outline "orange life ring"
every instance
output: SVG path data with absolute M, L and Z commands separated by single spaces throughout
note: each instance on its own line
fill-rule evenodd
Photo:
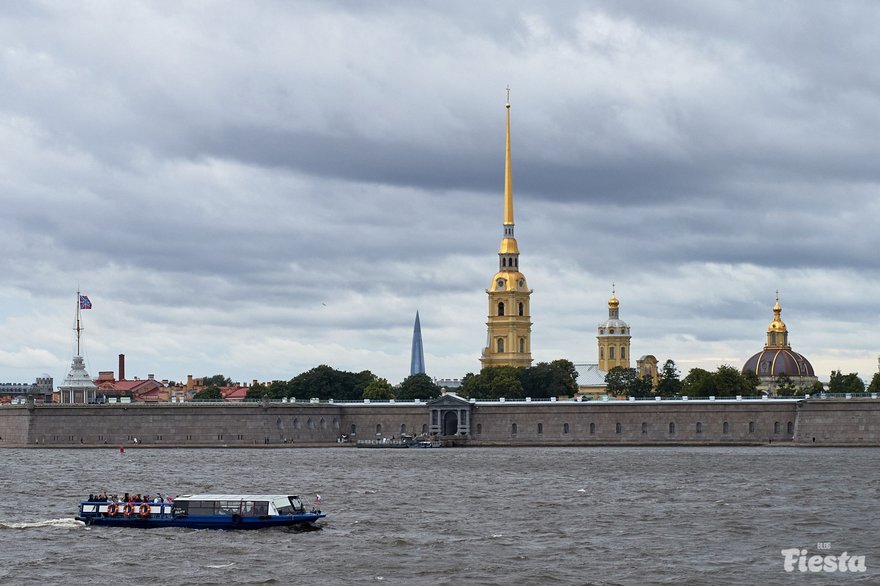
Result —
M 134 508 L 132 503 L 126 503 L 123 507 L 123 514 L 127 517 L 131 516 L 133 512 Z
M 140 516 L 144 518 L 150 517 L 151 513 L 151 505 L 145 503 L 139 506 L 139 516 Z
M 111 517 L 117 516 L 116 515 L 118 511 L 118 506 L 116 503 L 112 503 L 108 506 L 107 510 L 107 514 Z

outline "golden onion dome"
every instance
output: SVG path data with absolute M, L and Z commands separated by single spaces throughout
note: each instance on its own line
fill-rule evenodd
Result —
M 781 319 L 781 307 L 777 299 L 776 303 L 773 309 L 774 314 L 774 318 L 772 322 L 768 325 L 768 333 L 778 332 L 787 332 L 787 328 L 785 324 Z
M 614 294 L 613 294 L 611 298 L 608 300 L 608 304 L 609 308 L 618 308 L 619 304 L 619 301 Z

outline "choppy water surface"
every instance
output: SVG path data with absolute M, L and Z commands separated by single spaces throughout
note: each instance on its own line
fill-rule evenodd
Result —
M 880 583 L 880 450 L 766 448 L 604 448 L 380 449 L 128 449 L 124 455 L 114 450 L 2 450 L 4 464 L 0 483 L 0 584 L 408 584 L 697 584 Z M 320 492 L 327 517 L 318 531 L 267 530 L 234 532 L 176 529 L 139 530 L 84 526 L 72 520 L 79 498 L 100 490 L 180 494 L 194 492 L 295 492 L 310 496 Z M 866 574 L 785 573 L 781 549 L 800 547 L 815 555 L 819 543 L 828 544 L 827 554 L 865 555 Z

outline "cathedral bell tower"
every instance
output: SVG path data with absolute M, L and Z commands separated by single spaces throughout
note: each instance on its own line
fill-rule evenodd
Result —
M 519 270 L 519 250 L 514 234 L 514 219 L 511 162 L 509 89 L 506 106 L 506 138 L 503 235 L 499 251 L 499 268 L 487 290 L 488 300 L 487 344 L 482 353 L 481 362 L 482 368 L 507 365 L 521 367 L 530 367 L 532 363 L 530 343 L 531 325 L 529 304 L 531 291 L 528 287 L 525 277 Z
M 630 349 L 631 337 L 629 324 L 621 320 L 619 316 L 619 301 L 616 297 L 614 289 L 612 287 L 612 295 L 608 302 L 609 318 L 598 326 L 598 344 L 599 358 L 598 369 L 607 372 L 618 366 L 626 368 L 630 368 Z

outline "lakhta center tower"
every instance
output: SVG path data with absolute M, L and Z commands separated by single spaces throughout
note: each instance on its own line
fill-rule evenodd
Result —
M 506 134 L 503 233 L 499 251 L 499 268 L 487 290 L 488 300 L 487 344 L 482 353 L 481 364 L 483 368 L 507 365 L 522 367 L 530 367 L 532 362 L 530 342 L 531 327 L 530 314 L 530 291 L 524 275 L 519 271 L 519 252 L 514 233 L 514 217 L 511 162 L 509 91 L 506 106 Z

